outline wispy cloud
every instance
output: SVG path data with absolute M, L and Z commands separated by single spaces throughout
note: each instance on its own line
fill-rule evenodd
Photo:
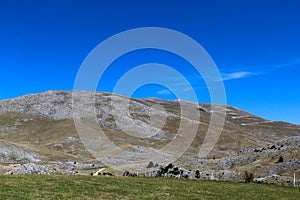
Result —
M 220 72 L 221 74 L 221 79 L 214 79 L 214 81 L 225 81 L 236 80 L 251 77 L 261 76 L 272 72 L 273 71 L 288 67 L 294 66 L 300 64 L 300 59 L 298 59 L 293 61 L 276 65 L 273 65 L 261 67 L 257 66 L 236 68 L 237 71 L 226 71 Z M 196 90 L 207 89 L 207 86 L 201 76 L 199 78 L 199 75 L 195 75 L 193 76 L 187 77 L 187 82 L 183 81 L 179 81 L 179 80 L 171 77 L 167 78 L 169 79 L 169 85 L 172 86 L 180 91 L 182 91 L 186 92 L 192 90 Z M 157 94 L 162 95 L 171 95 L 172 93 L 170 90 L 166 89 L 167 90 L 162 90 L 157 92 Z M 188 88 L 187 83 L 191 84 Z M 214 78 L 209 77 L 212 79 Z
M 294 66 L 300 64 L 300 59 L 295 59 L 295 60 L 285 63 L 277 65 L 274 66 L 274 69 L 278 69 L 288 67 Z
M 224 81 L 236 79 L 238 79 L 254 76 L 260 74 L 258 73 L 251 72 L 245 71 L 241 71 L 239 72 L 227 73 L 223 73 L 222 75 L 223 79 L 222 80 Z
M 266 74 L 271 72 L 277 70 L 284 68 L 295 66 L 300 64 L 300 59 L 295 59 L 295 60 L 285 63 L 274 65 L 267 66 L 261 67 L 257 67 L 259 66 L 248 68 L 240 69 L 240 71 L 228 73 L 222 73 L 222 80 L 224 81 L 237 79 L 241 79 L 243 78 L 257 76 Z M 256 72 L 251 71 L 254 69 L 255 70 L 256 68 Z M 263 70 L 258 70 L 260 69 L 265 69 Z
M 207 89 L 207 86 L 205 85 L 201 86 L 187 87 L 182 90 L 184 91 L 189 91 L 194 90 Z
M 169 90 L 167 89 L 163 90 L 161 90 L 157 92 L 157 94 L 162 95 L 169 95 L 173 93 Z

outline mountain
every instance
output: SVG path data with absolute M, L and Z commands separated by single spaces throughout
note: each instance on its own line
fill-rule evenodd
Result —
M 44 165 L 55 162 L 64 162 L 69 161 L 83 163 L 94 163 L 121 165 L 128 165 L 122 158 L 130 158 L 132 162 L 138 162 L 141 152 L 149 156 L 148 160 L 153 159 L 154 164 L 161 165 L 168 156 L 182 147 L 174 145 L 167 151 L 162 154 L 153 154 L 157 148 L 160 152 L 177 137 L 184 138 L 184 133 L 188 134 L 196 128 L 195 134 L 191 141 L 186 142 L 186 150 L 174 163 L 186 169 L 197 169 L 204 173 L 215 172 L 238 172 L 249 171 L 254 173 L 258 177 L 290 176 L 295 173 L 300 175 L 300 125 L 266 120 L 231 106 L 202 104 L 178 101 L 167 101 L 153 98 L 143 99 L 135 99 L 107 93 L 77 91 L 73 93 L 69 91 L 47 91 L 47 92 L 0 101 L 0 162 L 4 166 L 0 169 L 4 174 L 9 163 L 19 164 L 32 163 Z M 199 158 L 199 151 L 209 129 L 212 115 L 221 121 L 222 115 L 217 112 L 226 113 L 224 125 L 220 137 L 208 155 Z M 111 152 L 105 150 L 108 144 L 104 142 L 101 147 L 96 147 L 96 139 L 92 140 L 98 130 L 91 121 L 86 119 L 95 119 L 105 136 L 106 140 L 119 147 L 124 151 L 133 153 L 123 154 L 110 158 Z M 85 145 L 89 143 L 96 148 L 87 150 Z M 182 119 L 187 124 L 184 129 L 180 128 Z M 84 132 L 91 135 L 79 135 L 78 131 Z M 93 151 L 102 151 L 101 156 Z M 185 144 L 185 140 L 181 139 L 181 144 Z M 137 171 L 140 167 L 135 165 Z M 86 124 L 82 129 L 81 124 Z

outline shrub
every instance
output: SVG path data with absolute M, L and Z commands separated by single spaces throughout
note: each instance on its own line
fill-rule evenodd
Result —
M 169 165 L 165 168 L 169 169 L 173 168 L 173 164 L 172 163 L 168 164 Z
M 281 155 L 278 161 L 278 163 L 282 163 L 283 161 L 283 157 Z
M 244 177 L 245 183 L 249 183 L 253 182 L 254 176 L 254 174 L 252 173 L 247 172 L 249 171 L 245 171 L 245 173 Z
M 199 179 L 200 177 L 200 171 L 198 170 L 196 170 L 195 174 L 195 178 Z
M 152 161 L 150 162 L 149 162 L 148 166 L 145 168 L 153 168 L 154 167 L 154 163 Z
M 129 171 L 124 171 L 123 176 L 130 176 L 131 175 Z

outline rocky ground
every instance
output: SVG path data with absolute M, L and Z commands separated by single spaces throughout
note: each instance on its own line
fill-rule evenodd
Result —
M 190 173 L 189 177 L 195 177 L 198 169 L 198 177 L 204 179 L 220 179 L 242 181 L 245 171 L 253 173 L 256 181 L 290 184 L 294 173 L 300 178 L 300 126 L 283 122 L 276 122 L 263 119 L 246 112 L 230 106 L 219 106 L 217 108 L 226 112 L 226 120 L 220 137 L 216 145 L 208 155 L 200 159 L 198 154 L 208 129 L 211 116 L 215 113 L 211 105 L 184 102 L 184 107 L 188 112 L 181 113 L 179 101 L 165 101 L 157 99 L 129 99 L 125 97 L 103 93 L 78 92 L 73 101 L 83 102 L 75 107 L 82 117 L 96 116 L 97 122 L 101 127 L 108 139 L 121 148 L 130 152 L 148 152 L 154 149 L 162 148 L 178 136 L 179 126 L 181 118 L 199 127 L 194 139 L 187 151 L 173 164 L 181 167 L 186 173 Z M 25 96 L 0 102 L 0 173 L 11 174 L 25 174 L 29 173 L 48 174 L 91 174 L 105 166 L 109 156 L 97 160 L 85 147 L 75 128 L 73 117 L 77 117 L 72 111 L 72 92 L 64 91 L 49 91 L 44 93 Z M 162 162 L 147 169 L 153 173 L 158 170 L 160 165 L 167 167 L 167 163 Z M 124 163 L 122 155 L 113 161 L 118 164 Z M 125 106 L 128 101 L 130 105 L 128 114 Z M 166 119 L 161 128 L 160 119 Z M 131 153 L 131 159 L 140 159 Z M 199 119 L 194 115 L 195 111 L 200 115 Z M 95 94 L 97 102 L 92 102 Z M 159 121 L 153 125 L 153 120 Z M 114 117 L 118 118 L 117 124 Z M 184 131 L 189 132 L 188 128 Z M 119 172 L 115 174 L 124 174 Z

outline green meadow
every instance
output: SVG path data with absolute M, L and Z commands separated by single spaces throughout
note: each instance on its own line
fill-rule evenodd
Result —
M 273 185 L 259 184 L 250 184 L 227 182 L 193 180 L 164 178 L 139 178 L 117 177 L 103 177 L 81 176 L 45 175 L 14 175 L 10 176 L 0 176 L 0 199 L 90 199 L 178 199 L 266 199 L 300 199 L 300 188 Z

